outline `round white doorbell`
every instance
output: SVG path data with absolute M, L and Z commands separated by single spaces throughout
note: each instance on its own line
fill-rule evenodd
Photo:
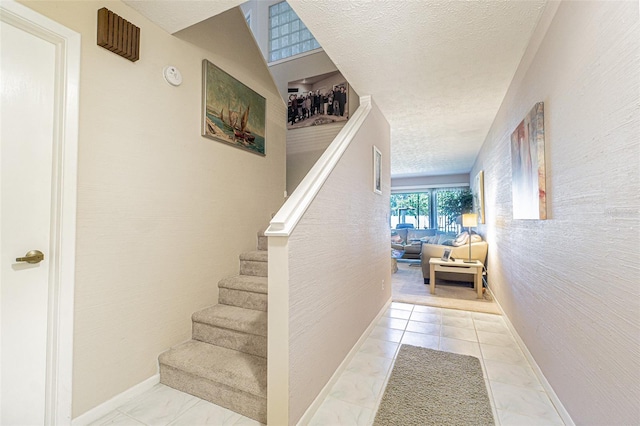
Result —
M 166 66 L 163 70 L 163 74 L 166 81 L 170 84 L 174 86 L 179 86 L 182 82 L 182 76 L 179 70 L 174 66 Z

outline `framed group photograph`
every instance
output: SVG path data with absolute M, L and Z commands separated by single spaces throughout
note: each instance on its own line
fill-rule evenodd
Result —
M 287 129 L 291 130 L 334 123 L 345 123 L 349 118 L 349 87 L 345 79 L 339 71 L 312 76 L 297 80 L 288 82 L 288 95 L 287 104 L 288 108 L 287 121 Z
M 265 148 L 266 99 L 206 59 L 203 62 L 203 99 L 202 136 L 215 140 L 264 156 Z

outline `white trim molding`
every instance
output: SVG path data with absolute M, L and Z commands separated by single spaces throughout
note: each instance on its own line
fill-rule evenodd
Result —
M 75 249 L 77 170 L 81 41 L 80 34 L 12 0 L 1 0 L 0 5 L 0 20 L 51 43 L 56 46 L 56 63 L 54 119 L 54 134 L 52 190 L 51 245 L 50 263 L 51 267 L 48 312 L 47 359 L 45 401 L 45 424 L 65 425 L 71 423 L 72 409 L 73 327 L 75 275 Z
M 514 337 L 517 343 L 535 374 L 544 390 L 547 394 L 549 398 L 565 425 L 570 426 L 576 426 L 570 415 L 549 383 L 524 342 L 511 322 L 500 304 L 493 293 L 489 288 L 490 293 L 497 305 L 508 328 Z
M 369 336 L 392 303 L 391 297 L 384 305 L 374 319 L 370 323 L 359 339 L 354 345 L 327 383 L 306 411 L 296 425 L 305 425 L 309 424 L 311 420 L 326 398 L 333 387 L 337 382 L 342 374 L 347 368 L 351 361 L 360 350 L 362 346 Z M 390 375 L 391 374 L 387 374 L 383 388 L 385 388 Z M 379 398 L 383 397 L 380 394 Z
M 90 424 L 110 413 L 118 408 L 151 389 L 160 382 L 160 374 L 155 374 L 155 375 L 132 387 L 119 394 L 79 416 L 73 419 L 71 426 L 82 426 Z

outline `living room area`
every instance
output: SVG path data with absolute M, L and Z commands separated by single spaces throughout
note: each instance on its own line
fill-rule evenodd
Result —
M 477 226 L 477 221 L 483 218 L 482 196 L 479 177 L 470 187 L 468 175 L 440 177 L 438 181 L 425 182 L 421 185 L 414 185 L 409 189 L 402 189 L 402 179 L 393 179 L 390 200 L 390 223 L 392 283 L 392 296 L 394 302 L 440 307 L 496 314 L 500 312 L 487 285 L 486 260 L 488 248 L 487 243 L 470 225 Z M 433 265 L 435 277 L 432 288 L 430 274 Z M 474 219 L 475 223 L 463 223 L 464 219 Z

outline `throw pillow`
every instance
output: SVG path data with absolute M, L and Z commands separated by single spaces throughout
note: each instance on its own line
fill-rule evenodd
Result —
M 418 240 L 423 236 L 419 231 L 410 229 L 410 230 L 407 231 L 407 242 L 409 242 L 411 243 Z
M 432 236 L 420 238 L 423 243 L 432 244 L 437 244 L 438 242 L 438 236 L 436 235 Z
M 454 246 L 454 240 L 452 239 L 447 239 L 441 242 L 440 241 L 440 245 L 450 246 Z
M 438 235 L 438 240 L 437 244 L 442 245 L 444 241 L 451 240 L 453 239 L 453 236 L 450 234 L 442 234 Z
M 392 235 L 391 238 L 391 242 L 397 244 L 403 244 L 404 242 L 401 236 L 397 235 Z
M 464 231 L 457 235 L 453 243 L 454 246 L 458 247 L 464 245 L 468 243 L 469 236 L 468 238 L 468 232 Z

